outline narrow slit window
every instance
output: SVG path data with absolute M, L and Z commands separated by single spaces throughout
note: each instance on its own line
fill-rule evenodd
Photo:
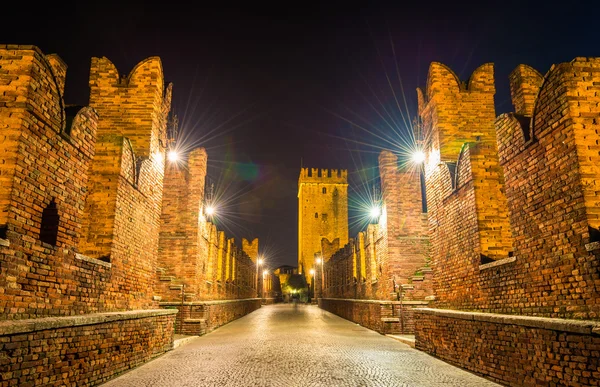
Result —
M 326 194 L 327 190 L 325 187 L 323 188 L 322 189 L 322 193 L 325 194 Z
M 59 220 L 58 210 L 54 198 L 52 200 L 44 210 L 43 209 L 42 215 L 40 231 L 39 239 L 43 242 L 56 246 L 58 232 Z
M 318 213 L 315 213 L 315 218 L 318 218 Z

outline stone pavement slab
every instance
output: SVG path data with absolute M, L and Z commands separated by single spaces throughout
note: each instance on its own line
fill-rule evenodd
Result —
M 277 304 L 266 306 L 203 336 L 199 337 L 172 351 L 103 385 L 104 387 L 149 386 L 269 386 L 304 387 L 333 386 L 337 387 L 378 386 L 439 386 L 482 387 L 499 385 L 488 380 L 448 364 L 398 341 L 350 322 L 312 305 Z

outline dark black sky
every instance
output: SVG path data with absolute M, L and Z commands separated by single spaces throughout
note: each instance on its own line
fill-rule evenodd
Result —
M 404 2 L 365 2 L 361 7 L 348 2 L 279 2 L 280 6 L 256 2 L 241 8 L 233 4 L 217 8 L 206 3 L 184 4 L 164 0 L 160 5 L 99 2 L 52 3 L 42 10 L 31 3 L 17 2 L 2 6 L 3 21 L 0 27 L 0 43 L 37 45 L 44 53 L 58 53 L 68 65 L 65 103 L 87 104 L 89 91 L 87 83 L 91 56 L 107 56 L 124 75 L 138 62 L 152 55 L 161 57 L 166 79 L 174 84 L 173 110 L 180 120 L 181 143 L 207 147 L 209 158 L 209 177 L 224 200 L 228 199 L 227 214 L 219 224 L 235 237 L 260 238 L 261 248 L 268 256 L 272 265 L 297 263 L 297 181 L 301 161 L 305 167 L 346 168 L 350 171 L 351 200 L 364 196 L 373 177 L 380 148 L 394 148 L 388 141 L 402 143 L 406 127 L 400 114 L 415 117 L 416 86 L 424 86 L 429 65 L 433 60 L 449 65 L 464 81 L 482 63 L 493 62 L 496 67 L 496 104 L 498 114 L 512 110 L 508 89 L 508 73 L 520 63 L 527 63 L 545 74 L 552 64 L 571 60 L 577 56 L 600 56 L 600 30 L 597 23 L 600 6 L 590 2 L 569 1 L 558 8 L 547 2 L 479 2 L 463 7 L 453 1 L 442 7 L 428 0 L 409 5 Z M 399 135 L 385 124 L 385 120 L 395 122 Z M 351 236 L 360 230 L 354 225 Z

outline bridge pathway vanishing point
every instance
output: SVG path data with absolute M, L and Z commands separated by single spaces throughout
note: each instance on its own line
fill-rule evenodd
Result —
M 387 387 L 412 386 L 499 386 L 490 381 L 455 367 L 395 340 L 355 324 L 323 310 L 314 305 L 278 304 L 267 306 L 192 341 L 103 385 L 103 387 L 150 386 L 283 386 L 287 387 L 346 386 L 383 386 Z

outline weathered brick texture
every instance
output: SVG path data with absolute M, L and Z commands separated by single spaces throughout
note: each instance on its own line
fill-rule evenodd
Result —
M 554 65 L 544 77 L 528 66 L 520 65 L 510 74 L 511 92 L 516 113 L 499 115 L 495 121 L 498 157 L 492 157 L 492 145 L 485 143 L 466 146 L 457 165 L 457 189 L 453 191 L 440 182 L 448 172 L 438 165 L 440 152 L 435 147 L 435 133 L 446 130 L 447 117 L 455 115 L 456 106 L 441 104 L 440 99 L 446 95 L 443 87 L 438 87 L 427 103 L 421 93 L 421 115 L 426 129 L 433 134 L 428 153 L 427 191 L 433 248 L 432 261 L 436 302 L 437 311 L 416 311 L 416 346 L 449 361 L 511 385 L 597 385 L 600 378 L 597 361 L 600 308 L 600 245 L 599 220 L 600 142 L 600 58 L 577 58 L 570 62 Z M 493 214 L 487 208 L 502 207 L 504 202 L 513 246 L 510 256 L 483 264 L 476 256 L 480 253 L 481 223 L 474 222 L 476 217 Z M 464 175 L 474 174 L 475 166 L 482 170 L 477 174 L 480 185 L 492 181 L 500 194 L 481 203 L 477 197 L 478 186 L 474 180 L 467 189 L 459 187 Z M 478 117 L 482 106 L 462 104 L 460 115 Z M 439 79 L 440 65 L 435 65 L 427 85 L 446 84 Z M 471 317 L 448 309 L 480 312 Z M 574 326 L 596 326 L 578 331 L 569 330 Z M 469 88 L 459 93 L 474 93 Z M 494 221 L 491 226 L 506 226 Z M 503 167 L 501 173 L 496 173 L 497 166 Z M 462 168 L 463 159 L 469 160 Z
M 158 278 L 158 286 L 155 294 L 165 301 L 190 302 L 212 300 L 244 299 L 257 296 L 256 287 L 256 264 L 246 252 L 235 245 L 235 241 L 229 238 L 212 223 L 205 212 L 204 190 L 207 164 L 207 154 L 203 147 L 190 152 L 186 160 L 167 163 L 165 175 L 165 194 L 163 198 L 159 247 Z M 251 243 L 244 239 L 242 244 L 256 259 L 258 255 L 258 238 Z
M 419 111 L 425 136 L 425 149 L 426 153 L 425 170 L 428 213 L 432 246 L 432 268 L 434 272 L 434 285 L 438 299 L 453 304 L 473 305 L 476 299 L 480 296 L 478 287 L 468 281 L 476 272 L 480 263 L 506 258 L 513 253 L 513 243 L 509 226 L 503 172 L 499 165 L 494 126 L 495 114 L 493 97 L 495 92 L 492 64 L 485 64 L 474 71 L 467 85 L 461 82 L 451 70 L 439 63 L 431 63 L 426 93 L 419 91 Z M 458 277 L 467 281 L 456 287 L 453 282 Z
M 215 301 L 196 301 L 180 303 L 170 302 L 160 302 L 161 307 L 167 309 L 176 309 L 179 311 L 176 319 L 176 332 L 188 335 L 203 335 L 217 328 L 254 311 L 261 307 L 261 299 L 256 298 L 250 299 L 227 300 Z
M 103 314 L 82 316 L 41 319 L 35 321 L 27 320 L 8 326 L 5 322 L 0 324 L 0 367 L 2 371 L 0 386 L 92 386 L 100 384 L 173 348 L 173 327 L 175 320 L 175 314 L 165 314 L 164 311 L 158 310 L 153 312 L 141 313 Z M 25 328 L 14 332 L 19 327 Z
M 544 318 L 531 319 L 492 314 L 438 311 L 435 310 L 415 313 L 416 335 L 416 348 L 425 351 L 450 363 L 493 379 L 505 385 L 516 386 L 600 386 L 600 336 L 591 333 L 592 325 L 561 324 L 561 320 Z
M 162 70 L 158 58 L 142 62 L 125 81 L 119 79 L 113 66 L 106 60 L 93 60 L 91 75 L 91 107 L 69 106 L 62 101 L 67 67 L 57 55 L 45 56 L 37 47 L 0 45 L 0 125 L 2 129 L 0 183 L 0 317 L 8 331 L 0 330 L 3 385 L 43 383 L 50 385 L 92 385 L 169 349 L 172 342 L 173 318 L 155 314 L 137 322 L 122 316 L 84 327 L 78 323 L 95 313 L 132 310 L 144 314 L 144 309 L 158 306 L 153 299 L 160 209 L 162 196 L 163 150 L 156 141 L 132 141 L 125 136 L 153 137 L 164 131 L 164 122 L 170 106 L 170 87 L 164 96 Z M 24 335 L 11 335 L 11 329 L 25 325 L 37 326 L 49 315 L 75 322 L 48 326 L 44 329 Z M 112 76 L 102 73 L 109 68 Z

